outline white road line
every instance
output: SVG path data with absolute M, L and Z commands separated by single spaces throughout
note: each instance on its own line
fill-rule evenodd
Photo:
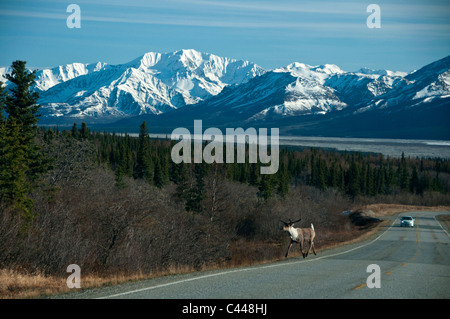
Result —
M 356 250 L 367 246 L 375 242 L 383 236 L 387 231 L 391 229 L 394 224 L 397 220 L 397 216 L 393 222 L 388 229 L 387 229 L 380 235 L 373 240 L 363 245 L 341 252 L 329 255 L 319 257 L 312 259 L 296 261 L 285 263 L 274 264 L 263 266 L 258 266 L 227 271 L 222 272 L 213 274 L 205 275 L 193 278 L 181 280 L 163 284 L 153 286 L 130 291 L 106 296 L 97 298 L 95 299 L 104 299 L 113 298 L 136 293 L 160 288 L 192 281 L 224 275 L 232 273 L 263 269 L 285 266 L 288 265 L 312 262 L 331 257 L 342 255 Z

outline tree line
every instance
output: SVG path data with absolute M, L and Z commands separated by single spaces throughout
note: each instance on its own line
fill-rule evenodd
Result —
M 90 132 L 89 139 L 96 145 L 98 163 L 107 165 L 115 172 L 118 187 L 124 176 L 143 179 L 159 188 L 169 183 L 174 183 L 187 201 L 187 211 L 197 207 L 204 189 L 203 179 L 213 171 L 231 180 L 258 187 L 260 197 L 267 199 L 273 196 L 285 196 L 289 191 L 290 186 L 301 184 L 313 186 L 321 190 L 336 189 L 353 198 L 360 196 L 388 195 L 403 192 L 421 195 L 428 191 L 449 193 L 449 160 L 440 158 L 408 158 L 403 154 L 398 158 L 385 157 L 381 154 L 364 154 L 356 152 L 346 152 L 328 151 L 315 148 L 284 148 L 280 150 L 279 169 L 276 174 L 270 175 L 259 174 L 261 163 L 251 163 L 247 160 L 243 163 L 205 164 L 174 164 L 169 155 L 175 142 L 168 139 L 149 139 L 147 124 L 143 122 L 140 128 L 139 138 L 130 136 L 104 132 Z M 73 135 L 81 137 L 81 131 Z M 186 185 L 188 180 L 192 180 L 190 185 Z

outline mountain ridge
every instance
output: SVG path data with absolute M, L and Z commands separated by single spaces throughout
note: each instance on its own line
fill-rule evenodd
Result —
M 433 114 L 447 115 L 449 111 L 450 89 L 450 55 L 410 73 L 362 68 L 354 72 L 348 72 L 333 64 L 311 65 L 295 62 L 283 67 L 266 70 L 252 62 L 222 57 L 189 49 L 166 53 L 148 52 L 127 63 L 115 65 L 100 62 L 89 64 L 76 63 L 36 72 L 36 89 L 40 92 L 41 116 L 40 125 L 69 125 L 74 122 L 84 121 L 92 125 L 103 125 L 112 129 L 117 126 L 146 119 L 162 130 L 169 131 L 176 125 L 187 125 L 195 119 L 204 119 L 214 125 L 257 126 L 264 124 L 278 125 L 284 131 L 293 134 L 320 134 L 328 131 L 332 134 L 352 134 L 347 130 L 342 128 L 330 131 L 329 127 L 336 127 L 338 122 L 343 126 L 352 126 L 352 120 L 358 119 L 371 127 L 378 121 L 381 129 L 385 123 L 395 126 L 389 116 L 401 122 L 403 117 L 411 120 L 411 125 L 441 132 L 439 136 L 447 138 L 449 130 L 444 127 L 433 128 Z M 430 122 L 422 126 L 419 115 Z M 0 68 L 0 76 L 6 72 L 8 68 Z

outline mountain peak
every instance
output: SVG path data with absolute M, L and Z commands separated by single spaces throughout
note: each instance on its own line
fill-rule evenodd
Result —
M 309 65 L 304 63 L 294 62 L 283 68 L 279 68 L 274 70 L 274 72 L 287 72 L 296 77 L 308 79 L 318 82 L 322 84 L 330 77 L 337 74 L 346 73 L 336 65 L 332 64 L 326 64 L 314 66 Z
M 381 69 L 377 70 L 372 69 L 364 67 L 359 69 L 353 73 L 368 75 L 381 76 L 388 76 L 393 77 L 398 76 L 403 77 L 407 75 L 407 72 L 397 71 L 393 71 Z

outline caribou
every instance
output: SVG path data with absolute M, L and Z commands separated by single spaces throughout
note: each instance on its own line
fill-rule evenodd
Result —
M 287 258 L 290 249 L 294 243 L 299 243 L 300 247 L 300 250 L 302 254 L 303 258 L 306 258 L 311 250 L 311 248 L 315 256 L 316 254 L 314 247 L 314 243 L 315 233 L 314 227 L 312 223 L 310 228 L 297 228 L 293 227 L 294 223 L 300 222 L 301 218 L 295 221 L 291 221 L 289 218 L 289 222 L 279 220 L 285 225 L 279 229 L 281 230 L 289 232 L 290 236 L 290 242 L 286 252 L 285 257 Z M 310 242 L 309 249 L 305 252 L 303 252 L 304 241 Z

